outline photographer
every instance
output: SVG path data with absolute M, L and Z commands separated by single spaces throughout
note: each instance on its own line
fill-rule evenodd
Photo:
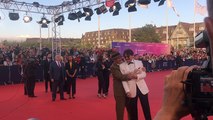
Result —
M 178 120 L 187 115 L 190 113 L 188 107 L 183 106 L 184 96 L 183 87 L 183 83 L 181 83 L 181 81 L 185 81 L 187 78 L 188 74 L 195 66 L 188 67 L 184 66 L 186 67 L 181 67 L 176 70 L 172 71 L 172 72 L 170 75 L 166 76 L 164 86 L 164 92 L 163 103 L 161 108 L 158 112 L 154 119 L 155 120 Z M 205 22 L 206 29 L 208 34 L 210 45 L 210 56 L 212 56 L 212 49 L 213 31 L 213 0 L 207 0 L 208 13 L 209 17 L 205 18 L 204 22 Z

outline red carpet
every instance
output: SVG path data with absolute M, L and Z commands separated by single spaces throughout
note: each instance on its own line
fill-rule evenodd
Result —
M 51 102 L 51 92 L 45 93 L 44 86 L 44 82 L 36 83 L 35 95 L 37 95 L 37 98 L 29 98 L 23 95 L 23 85 L 21 84 L 4 86 L 0 86 L 0 120 L 26 120 L 30 118 L 36 118 L 40 120 L 115 120 L 115 104 L 112 91 L 112 79 L 110 82 L 110 90 L 109 97 L 105 99 L 100 99 L 96 97 L 97 93 L 97 78 L 89 78 L 84 80 L 80 79 L 77 80 L 77 92 L 76 99 L 68 99 L 64 101 L 59 101 L 59 94 L 55 102 Z M 163 80 L 166 74 L 170 73 L 172 71 L 164 71 L 158 72 L 148 73 L 146 80 L 150 90 L 149 97 L 150 104 L 152 116 L 154 116 L 160 107 L 162 101 L 163 91 Z M 142 110 L 139 104 L 139 120 L 144 120 Z M 182 120 L 191 120 L 190 116 L 187 117 Z M 125 113 L 125 120 L 127 120 L 127 117 Z M 67 94 L 65 94 L 65 97 L 68 98 Z

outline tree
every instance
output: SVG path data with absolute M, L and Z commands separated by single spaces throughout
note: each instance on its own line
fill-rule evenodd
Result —
M 158 34 L 155 32 L 156 26 L 154 26 L 151 24 L 146 24 L 144 27 L 133 30 L 132 35 L 133 40 L 136 42 L 160 42 L 160 38 Z

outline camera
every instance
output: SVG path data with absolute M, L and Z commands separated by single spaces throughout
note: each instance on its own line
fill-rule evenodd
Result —
M 211 59 L 213 56 L 211 56 L 211 42 L 208 37 L 207 32 L 206 30 L 202 31 L 195 37 L 195 46 L 198 48 L 206 48 L 207 56 L 208 54 L 208 59 L 202 63 L 204 64 L 201 66 L 203 67 L 194 69 L 188 74 L 187 79 L 187 80 L 183 82 L 185 98 L 184 101 L 184 105 L 186 105 L 190 110 L 190 112 L 192 116 L 195 120 L 208 120 L 208 116 L 209 116 L 213 115 L 213 83 L 212 64 Z

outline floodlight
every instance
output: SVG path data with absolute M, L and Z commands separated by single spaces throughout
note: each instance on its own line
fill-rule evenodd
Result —
M 33 6 L 35 7 L 39 7 L 41 5 L 37 2 L 33 2 Z
M 47 28 L 49 23 L 51 22 L 43 16 L 39 22 L 37 23 L 41 24 L 42 29 L 43 28 Z
M 81 1 L 79 0 L 72 0 L 73 4 L 76 4 Z
M 83 9 L 84 11 L 83 16 L 87 16 L 85 18 L 85 20 L 90 21 L 91 19 L 92 14 L 93 16 L 93 10 L 89 8 L 85 7 Z
M 24 22 L 27 23 L 31 22 L 32 21 L 32 17 L 27 15 L 26 14 L 23 18 Z
M 115 2 L 117 3 L 114 3 L 114 5 L 110 7 L 109 11 L 112 12 L 113 12 L 113 16 L 119 15 L 119 12 L 121 8 L 121 4 L 119 2 Z
M 12 20 L 15 21 L 19 19 L 19 14 L 17 13 L 9 13 L 9 17 L 11 21 Z
M 68 15 L 68 19 L 71 20 L 76 20 L 78 16 L 77 17 L 76 13 L 69 13 Z
M 41 28 L 48 28 L 48 25 L 47 24 L 43 24 L 42 23 Z
M 80 10 L 76 13 L 78 20 L 78 22 L 80 22 L 80 18 L 85 16 Z
M 135 1 L 133 0 L 129 0 L 125 3 L 125 7 L 128 7 L 128 12 L 133 12 L 137 11 Z
M 142 5 L 146 5 L 150 4 L 151 0 L 138 0 L 138 3 Z
M 97 15 L 99 15 L 103 13 L 104 14 L 108 11 L 105 5 L 103 5 L 93 10 L 96 10 Z
M 159 6 L 163 5 L 166 0 L 160 0 L 159 4 L 157 5 Z
M 71 4 L 71 1 L 63 1 L 61 5 L 63 6 L 67 6 Z
M 57 17 L 54 21 L 57 23 L 59 24 L 57 25 L 63 25 L 64 20 L 65 20 L 63 15 L 61 15 Z

